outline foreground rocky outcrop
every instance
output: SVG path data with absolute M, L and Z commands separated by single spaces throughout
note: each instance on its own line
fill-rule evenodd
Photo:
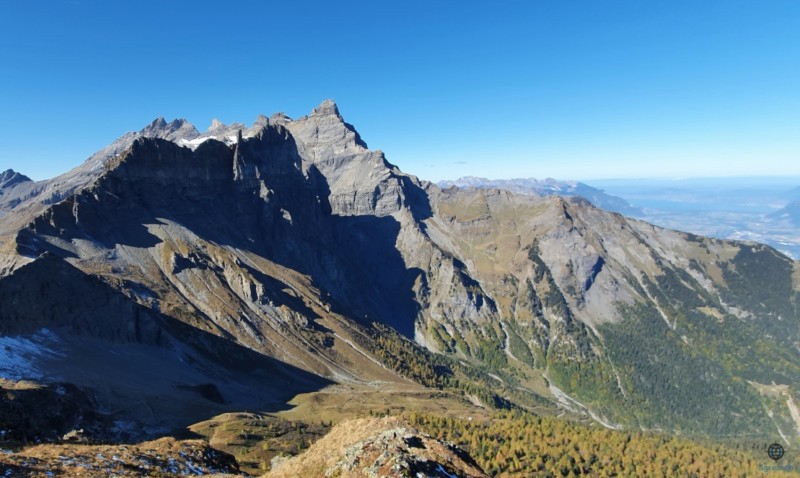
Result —
M 154 476 L 171 477 L 194 476 L 241 476 L 236 460 L 230 455 L 211 448 L 205 443 L 199 440 L 178 441 L 170 437 L 134 445 L 42 445 L 31 447 L 19 452 L 0 454 L 0 469 L 4 472 L 0 476 L 41 478 L 56 476 L 106 476 L 129 477 Z
M 384 418 L 348 420 L 337 425 L 327 434 L 296 457 L 277 457 L 272 461 L 271 470 L 265 477 L 311 477 L 336 476 L 347 478 L 382 476 L 387 478 L 408 476 L 482 478 L 487 476 L 467 453 L 453 445 L 434 439 L 410 426 L 401 418 L 388 417 Z M 241 470 L 234 456 L 214 448 L 203 440 L 179 440 L 167 438 L 127 445 L 93 445 L 77 443 L 83 439 L 81 431 L 77 430 L 65 437 L 66 443 L 55 445 L 36 445 L 17 451 L 3 451 L 0 455 L 0 476 L 19 477 L 78 476 L 162 476 L 166 477 L 191 476 L 249 476 Z
M 394 477 L 418 476 L 448 478 L 454 477 L 473 478 L 482 478 L 487 476 L 467 453 L 451 444 L 444 443 L 420 432 L 398 418 L 389 417 L 380 419 L 362 419 L 347 421 L 336 426 L 324 437 L 311 446 L 305 453 L 290 459 L 274 458 L 271 472 L 264 478 L 286 478 L 304 476 L 338 476 L 343 478 Z

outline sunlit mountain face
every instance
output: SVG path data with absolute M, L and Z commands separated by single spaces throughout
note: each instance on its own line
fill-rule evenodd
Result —
M 186 121 L 158 119 L 138 132 L 128 133 L 74 169 L 51 180 L 35 182 L 11 170 L 0 175 L 0 374 L 6 395 L 0 406 L 1 440 L 16 443 L 80 441 L 130 444 L 170 435 L 179 442 L 158 447 L 208 446 L 225 459 L 205 461 L 202 469 L 267 471 L 283 447 L 299 461 L 274 464 L 274 471 L 345 468 L 339 462 L 313 461 L 314 453 L 333 453 L 334 435 L 371 444 L 357 455 L 383 471 L 396 447 L 406 471 L 467 476 L 541 470 L 523 450 L 515 462 L 484 434 L 494 420 L 521 435 L 508 438 L 509 447 L 537 427 L 572 443 L 573 438 L 605 457 L 612 453 L 598 444 L 632 440 L 630 463 L 649 463 L 644 454 L 653 440 L 671 440 L 664 463 L 673 463 L 684 448 L 705 455 L 707 467 L 730 462 L 757 467 L 750 454 L 761 443 L 779 440 L 788 448 L 800 435 L 796 385 L 800 382 L 799 264 L 766 244 L 713 238 L 667 229 L 598 207 L 598 201 L 626 202 L 588 186 L 554 181 L 527 184 L 551 189 L 534 194 L 481 183 L 443 188 L 403 172 L 365 142 L 328 99 L 305 117 L 261 116 L 252 126 L 215 124 L 203 134 Z M 48 449 L 35 450 L 37 460 L 68 470 Z M 25 469 L 23 450 L 1 462 L 15 471 Z M 452 457 L 438 462 L 421 451 L 421 443 Z M 615 463 L 587 460 L 580 468 L 613 470 Z M 541 441 L 539 453 L 569 460 Z M 727 443 L 722 451 L 691 439 Z M 188 426 L 200 443 L 181 441 Z M 140 467 L 143 451 L 124 456 Z M 97 470 L 112 469 L 102 462 L 83 463 Z

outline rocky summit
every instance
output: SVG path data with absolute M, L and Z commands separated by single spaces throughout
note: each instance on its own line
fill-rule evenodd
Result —
M 797 386 L 800 381 L 800 266 L 773 249 L 757 243 L 724 241 L 663 229 L 598 208 L 580 197 L 521 195 L 489 187 L 444 189 L 403 172 L 366 143 L 329 99 L 304 117 L 260 116 L 253 125 L 215 123 L 203 134 L 186 121 L 158 119 L 140 131 L 125 134 L 69 173 L 37 183 L 9 170 L 0 176 L 0 371 L 4 390 L 15 398 L 3 401 L 4 409 L 25 409 L 24 400 L 57 400 L 63 390 L 82 398 L 68 420 L 17 421 L 7 412 L 0 428 L 16 441 L 47 440 L 80 428 L 97 440 L 151 439 L 223 412 L 309 410 L 341 418 L 349 404 L 360 403 L 360 411 L 402 405 L 403 410 L 438 406 L 472 415 L 498 409 L 560 414 L 610 429 L 661 431 L 699 437 L 781 437 L 791 443 L 800 437 Z
M 432 438 L 396 418 L 360 419 L 341 423 L 334 428 L 326 436 L 311 446 L 307 452 L 293 459 L 278 458 L 273 460 L 271 472 L 267 478 L 289 478 L 303 476 L 338 476 L 352 478 L 377 476 L 391 477 L 420 476 L 446 478 L 457 476 L 467 478 L 483 478 L 487 476 L 467 453 L 450 444 Z

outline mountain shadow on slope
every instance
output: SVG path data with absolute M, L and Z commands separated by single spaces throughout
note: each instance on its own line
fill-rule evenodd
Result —
M 333 216 L 332 220 L 335 226 L 339 246 L 346 256 L 352 266 L 351 277 L 343 287 L 342 293 L 346 295 L 348 303 L 355 304 L 363 311 L 365 325 L 376 320 L 390 326 L 407 337 L 414 338 L 414 325 L 421 308 L 413 292 L 414 283 L 424 274 L 419 268 L 407 268 L 402 256 L 395 246 L 402 225 L 392 216 L 381 217 L 367 216 Z
M 297 394 L 316 391 L 330 384 L 328 380 L 242 346 L 229 339 L 186 323 L 187 310 L 157 311 L 137 303 L 100 279 L 86 274 L 54 255 L 47 254 L 0 280 L 0 332 L 4 336 L 24 337 L 46 328 L 52 338 L 38 355 L 18 354 L 30 361 L 33 368 L 48 371 L 40 380 L 46 384 L 56 381 L 74 385 L 90 404 L 99 404 L 100 419 L 93 406 L 71 415 L 83 413 L 87 422 L 62 420 L 45 423 L 31 419 L 7 424 L 19 437 L 47 439 L 60 436 L 74 428 L 94 429 L 95 439 L 137 440 L 187 426 L 211 415 L 248 408 L 271 412 L 287 409 L 289 400 Z M 11 416 L 20 402 L 6 402 L 0 416 Z

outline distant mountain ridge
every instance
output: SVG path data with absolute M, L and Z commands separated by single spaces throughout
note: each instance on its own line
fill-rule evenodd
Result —
M 465 188 L 477 188 L 484 189 L 491 188 L 504 189 L 517 194 L 541 196 L 583 197 L 596 206 L 606 210 L 629 216 L 636 217 L 642 215 L 642 210 L 633 206 L 622 198 L 608 194 L 601 190 L 577 181 L 565 181 L 549 178 L 542 180 L 531 178 L 502 179 L 492 180 L 486 178 L 471 176 L 467 176 L 454 180 L 444 180 L 437 183 L 442 188 L 454 187 Z
M 786 206 L 775 212 L 770 214 L 769 217 L 778 220 L 787 220 L 797 227 L 800 227 L 800 200 L 796 201 L 793 201 L 786 205 Z

